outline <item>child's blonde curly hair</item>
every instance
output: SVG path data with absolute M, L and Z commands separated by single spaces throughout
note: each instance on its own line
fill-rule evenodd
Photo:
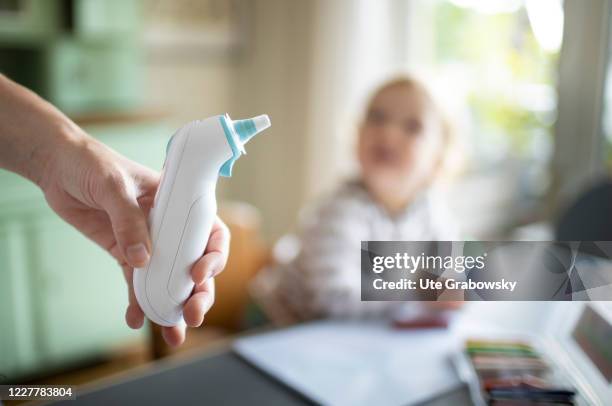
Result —
M 404 88 L 416 92 L 424 98 L 435 112 L 439 118 L 442 131 L 443 141 L 443 147 L 435 173 L 429 183 L 442 180 L 447 180 L 453 177 L 459 172 L 462 166 L 462 155 L 458 140 L 458 135 L 456 129 L 449 116 L 431 90 L 426 86 L 424 82 L 411 75 L 404 74 L 387 81 L 378 87 L 369 97 L 363 117 L 364 121 L 372 107 L 372 104 L 376 97 L 388 89 L 399 87 Z

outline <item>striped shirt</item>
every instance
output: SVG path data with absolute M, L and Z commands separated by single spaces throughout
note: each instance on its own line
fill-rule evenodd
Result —
M 407 241 L 414 240 L 454 240 L 458 234 L 446 211 L 441 207 L 439 199 L 431 192 L 422 193 L 400 213 L 391 215 L 375 201 L 360 182 L 347 182 L 332 194 L 305 212 L 302 218 L 298 239 L 300 248 L 298 254 L 291 260 L 263 270 L 254 281 L 251 291 L 271 319 L 281 324 L 294 321 L 325 317 L 342 318 L 355 318 L 378 317 L 388 315 L 398 305 L 393 302 L 361 302 L 360 241 L 387 240 Z

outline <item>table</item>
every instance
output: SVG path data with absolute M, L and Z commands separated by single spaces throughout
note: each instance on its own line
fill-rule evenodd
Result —
M 272 405 L 310 405 L 314 403 L 284 384 L 264 373 L 230 350 L 226 348 L 212 353 L 205 353 L 189 360 L 181 360 L 161 361 L 138 373 L 131 375 L 126 375 L 121 379 L 110 381 L 83 391 L 77 391 L 77 399 L 52 404 L 71 406 L 82 404 L 93 405 L 125 404 L 134 405 L 144 404 L 151 405 L 216 405 L 221 404 L 225 406 L 250 404 L 255 405 L 263 404 Z M 437 398 L 425 403 L 426 405 L 439 406 L 451 404 L 458 406 L 471 404 L 467 388 L 461 388 L 450 393 L 442 394 Z

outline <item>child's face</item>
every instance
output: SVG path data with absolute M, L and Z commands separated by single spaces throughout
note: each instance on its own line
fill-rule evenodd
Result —
M 360 130 L 358 148 L 358 159 L 360 164 L 362 177 L 368 187 L 380 192 L 401 194 L 414 191 L 425 184 L 433 176 L 438 163 L 443 142 L 442 135 L 441 120 L 431 104 L 430 100 L 418 91 L 407 86 L 399 85 L 382 90 L 376 95 L 371 104 Z

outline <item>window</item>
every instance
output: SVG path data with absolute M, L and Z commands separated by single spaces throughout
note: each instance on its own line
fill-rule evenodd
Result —
M 502 201 L 497 202 L 496 227 L 530 221 L 541 205 L 549 184 L 549 165 L 552 154 L 554 126 L 557 106 L 556 87 L 559 55 L 563 31 L 563 9 L 561 0 L 492 0 L 488 1 L 468 0 L 416 0 L 410 14 L 421 21 L 413 21 L 409 46 L 410 63 L 417 71 L 424 72 L 448 104 L 461 106 L 460 125 L 469 159 L 469 172 L 487 173 L 489 177 L 499 177 L 493 182 L 500 182 L 512 192 Z M 514 210 L 504 210 L 505 205 Z M 488 193 L 500 193 L 499 189 Z

